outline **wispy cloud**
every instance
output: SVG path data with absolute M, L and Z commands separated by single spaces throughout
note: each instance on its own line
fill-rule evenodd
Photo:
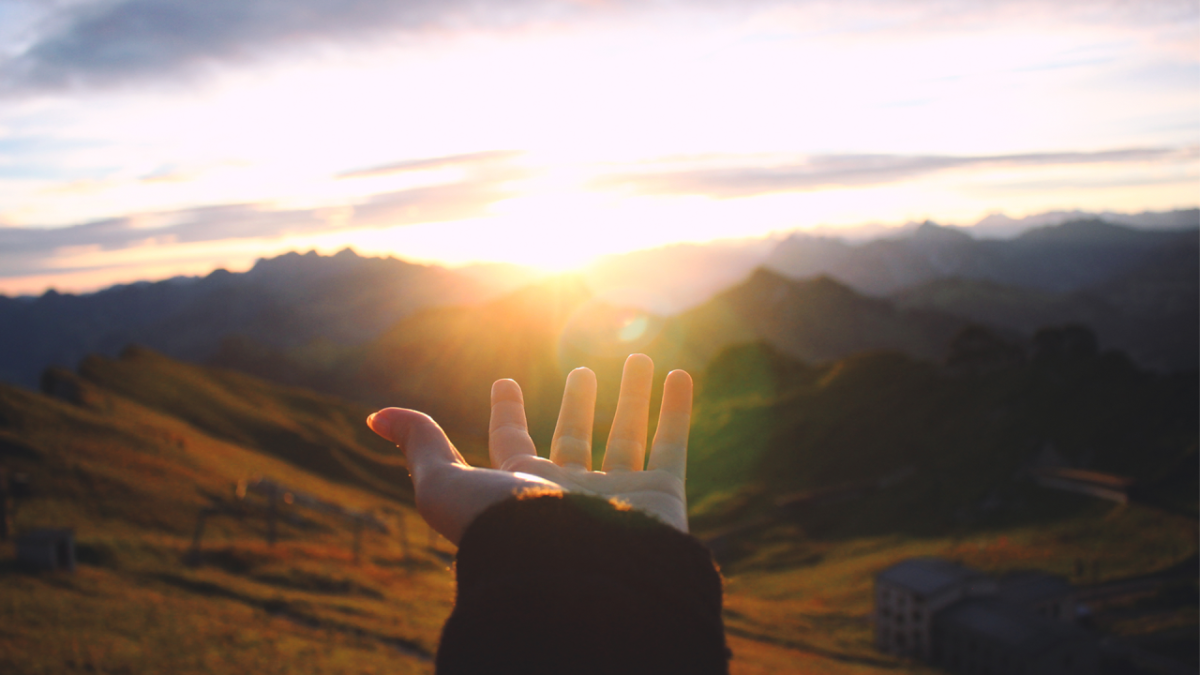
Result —
M 766 157 L 704 157 L 705 168 L 675 168 L 679 164 L 671 161 L 664 166 L 649 162 L 644 168 L 602 176 L 593 181 L 593 187 L 600 189 L 623 189 L 642 194 L 703 195 L 721 199 L 842 187 L 858 187 L 900 182 L 951 169 L 967 169 L 997 167 L 1027 167 L 1108 163 L 1143 163 L 1175 158 L 1179 159 L 1200 157 L 1200 148 L 1140 148 L 1093 152 L 1070 152 L 975 156 L 893 155 L 815 155 L 789 161 Z
M 63 3 L 45 19 L 42 32 L 22 54 L 5 65 L 2 77 L 9 90 L 58 89 L 85 86 L 104 86 L 261 59 L 292 47 L 325 47 L 368 43 L 382 36 L 436 30 L 511 26 L 539 18 L 601 9 L 606 3 L 506 0 L 502 3 L 479 0 L 256 0 L 122 0 Z
M 18 277 L 40 274 L 56 268 L 53 261 L 64 252 L 86 251 L 99 253 L 152 244 L 158 246 L 207 242 L 265 239 L 308 234 L 318 234 L 340 229 L 380 228 L 464 219 L 485 215 L 490 204 L 510 196 L 498 182 L 478 181 L 418 188 L 377 195 L 359 204 L 334 208 L 292 209 L 272 209 L 256 204 L 229 204 L 162 213 L 107 219 L 64 228 L 48 229 L 10 227 L 0 229 L 0 277 Z

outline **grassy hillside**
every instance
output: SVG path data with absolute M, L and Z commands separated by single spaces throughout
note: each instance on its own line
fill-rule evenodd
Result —
M 365 408 L 297 389 L 275 386 L 239 374 L 181 364 L 136 348 L 116 360 L 88 359 L 77 376 L 59 371 L 48 380 L 60 398 L 0 387 L 0 467 L 29 475 L 33 495 L 16 514 L 19 528 L 74 526 L 82 565 L 76 573 L 26 574 L 15 568 L 10 548 L 0 555 L 0 671 L 18 673 L 426 672 L 454 594 L 448 543 L 434 539 L 411 510 L 408 482 L 383 478 L 404 468 L 392 448 L 364 431 Z M 726 618 L 736 674 L 792 672 L 845 673 L 930 672 L 919 664 L 873 652 L 869 618 L 872 577 L 881 569 L 910 555 L 943 555 L 993 571 L 1035 566 L 1090 584 L 1160 572 L 1196 554 L 1195 518 L 1136 503 L 1123 507 L 1036 490 L 1009 471 L 1049 444 L 1068 461 L 1135 475 L 1171 494 L 1177 509 L 1195 505 L 1195 474 L 1180 480 L 1181 468 L 1195 463 L 1195 379 L 1151 377 L 1112 357 L 1034 364 L 1003 372 L 952 377 L 935 366 L 888 355 L 864 356 L 814 368 L 759 345 L 729 349 L 702 371 L 690 467 L 695 528 L 714 545 L 727 577 Z M 349 524 L 332 515 L 288 507 L 275 546 L 269 546 L 262 498 L 235 499 L 235 484 L 258 475 L 368 514 L 388 524 L 389 535 L 367 532 L 362 562 L 355 562 Z M 1194 583 L 1178 593 L 1100 616 L 1108 630 L 1178 657 L 1193 643 L 1169 637 L 1195 624 Z M 446 342 L 407 353 L 481 364 L 504 350 L 483 340 L 478 350 Z M 206 508 L 242 514 L 209 517 L 199 566 L 190 566 L 188 553 L 198 514 Z M 490 368 L 545 368 L 546 396 L 558 397 L 558 360 L 492 363 Z M 868 495 L 822 492 L 845 481 L 901 476 Z M 572 314 L 565 310 L 520 339 L 532 340 Z M 440 383 L 435 369 L 421 385 L 402 383 L 413 396 Z M 806 493 L 825 496 L 781 509 L 778 499 Z M 475 432 L 446 425 L 459 446 Z M 486 412 L 486 389 L 474 401 Z
M 712 546 L 727 576 L 727 624 L 732 635 L 750 638 L 747 655 L 765 643 L 815 661 L 792 660 L 795 673 L 835 665 L 845 670 L 913 668 L 915 664 L 886 659 L 873 650 L 870 620 L 873 575 L 910 556 L 942 556 L 995 574 L 1031 568 L 1055 573 L 1082 587 L 1104 589 L 1156 574 L 1160 585 L 1092 604 L 1091 628 L 1143 655 L 1138 663 L 1106 656 L 1107 672 L 1161 672 L 1150 661 L 1165 656 L 1185 668 L 1196 668 L 1200 631 L 1197 597 L 1197 380 L 1195 372 L 1167 377 L 1141 372 L 1118 354 L 1063 356 L 966 376 L 893 354 L 867 354 L 820 367 L 806 366 L 762 344 L 733 347 L 717 357 L 701 378 L 689 460 L 689 491 L 693 529 Z M 1139 481 L 1130 504 L 1117 504 L 1036 486 L 1027 470 L 1041 464 L 1062 464 L 1133 477 Z
M 443 541 L 438 552 L 410 505 L 408 484 L 382 485 L 378 469 L 397 464 L 389 445 L 360 433 L 365 410 L 303 392 L 279 388 L 229 373 L 203 370 L 138 350 L 118 361 L 90 360 L 74 387 L 59 386 L 75 403 L 9 387 L 0 387 L 0 467 L 28 475 L 32 497 L 21 501 L 14 521 L 19 530 L 67 526 L 76 530 L 80 563 L 77 573 L 25 574 L 15 566 L 11 547 L 0 553 L 0 669 L 9 673 L 109 672 L 223 673 L 228 672 L 431 672 L 429 660 L 453 598 L 452 577 L 442 557 L 452 548 Z M 393 533 L 366 533 L 361 564 L 354 564 L 352 527 L 340 517 L 284 506 L 276 545 L 267 545 L 264 501 L 252 494 L 240 501 L 234 495 L 237 482 L 264 476 L 295 489 L 379 518 Z M 199 513 L 214 508 L 238 513 L 209 517 L 198 567 L 185 564 Z M 348 468 L 373 466 L 370 472 Z
M 411 486 L 399 452 L 367 429 L 363 419 L 373 410 L 299 388 L 282 387 L 231 371 L 199 367 L 177 362 L 140 347 L 127 348 L 116 361 L 91 355 L 79 367 L 79 377 L 104 391 L 116 394 L 183 421 L 213 437 L 280 458 L 333 481 L 370 489 L 380 494 L 411 502 Z

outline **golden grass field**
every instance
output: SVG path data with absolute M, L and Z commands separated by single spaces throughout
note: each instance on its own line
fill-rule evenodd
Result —
M 11 545 L 0 550 L 0 673 L 430 673 L 442 624 L 454 603 L 453 546 L 432 536 L 411 507 L 411 487 L 401 480 L 381 481 L 379 477 L 404 473 L 392 448 L 366 431 L 362 421 L 368 411 L 343 402 L 144 354 L 126 362 L 94 362 L 75 403 L 0 386 L 0 461 L 3 467 L 28 474 L 32 492 L 14 517 L 18 528 L 74 527 L 80 564 L 76 572 L 26 573 L 16 566 Z M 871 646 L 870 603 L 873 574 L 895 562 L 914 555 L 943 555 L 992 572 L 1035 567 L 1087 584 L 1157 572 L 1197 555 L 1196 520 L 1144 507 L 1085 501 L 1060 520 L 924 537 L 893 535 L 818 537 L 782 520 L 746 535 L 746 554 L 726 563 L 726 618 L 735 674 L 926 672 L 918 663 L 877 654 Z M 234 499 L 237 482 L 262 476 L 388 522 L 392 534 L 366 533 L 362 561 L 354 562 L 350 526 L 335 516 L 286 507 L 275 546 L 269 546 L 260 498 Z M 1133 636 L 1197 629 L 1196 612 L 1178 604 L 1112 620 L 1111 630 Z M 208 518 L 199 565 L 187 564 L 198 513 L 215 505 L 245 513 Z

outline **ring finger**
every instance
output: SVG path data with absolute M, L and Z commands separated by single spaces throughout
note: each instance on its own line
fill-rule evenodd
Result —
M 625 361 L 617 407 L 607 444 L 603 464 L 603 471 L 622 470 L 638 471 L 643 469 L 648 423 L 649 405 L 654 366 L 652 360 L 644 354 L 632 354 Z

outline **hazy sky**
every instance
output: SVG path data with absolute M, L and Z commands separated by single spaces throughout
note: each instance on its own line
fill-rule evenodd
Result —
M 1197 2 L 886 0 L 823 2 L 724 1 L 354 0 L 0 0 L 0 293 L 90 289 L 113 282 L 247 267 L 257 257 L 294 249 L 331 251 L 350 244 L 361 252 L 452 263 L 495 259 L 562 269 L 599 255 L 666 243 L 763 234 L 784 229 L 919 220 L 969 224 L 996 210 L 1015 216 L 1059 209 L 1134 211 L 1192 207 L 1200 203 L 1200 6 Z

